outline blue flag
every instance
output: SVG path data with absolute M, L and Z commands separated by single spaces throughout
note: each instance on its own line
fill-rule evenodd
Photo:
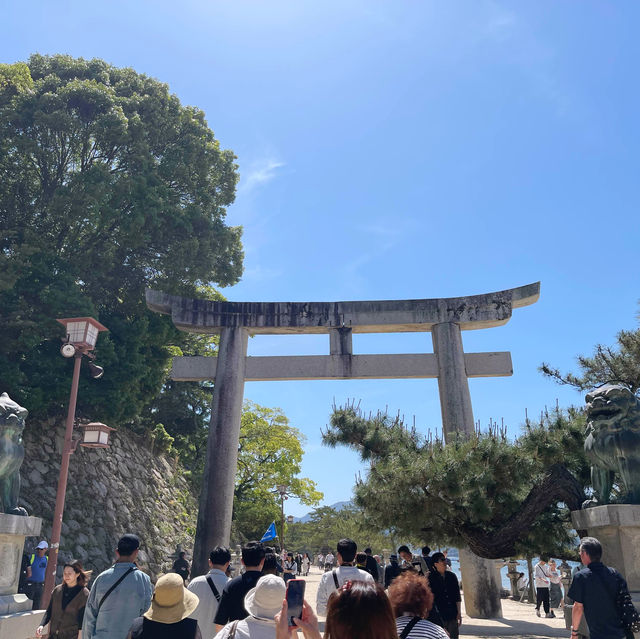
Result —
M 264 542 L 272 540 L 276 538 L 277 536 L 275 524 L 275 522 L 272 522 L 262 537 L 260 541 L 260 542 Z

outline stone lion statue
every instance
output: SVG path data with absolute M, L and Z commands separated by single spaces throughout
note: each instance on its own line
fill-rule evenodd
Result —
M 586 394 L 587 434 L 584 446 L 586 455 L 591 463 L 591 477 L 594 494 L 593 498 L 584 503 L 583 508 L 610 503 L 611 490 L 615 482 L 626 491 L 625 503 L 640 504 L 640 399 L 624 386 L 615 384 L 605 384 Z
M 22 435 L 25 425 L 25 421 L 28 411 L 12 400 L 6 392 L 0 395 L 0 512 L 16 515 L 27 515 L 26 509 L 18 506 L 18 500 L 20 489 L 20 467 L 24 458 L 24 448 L 22 440 Z

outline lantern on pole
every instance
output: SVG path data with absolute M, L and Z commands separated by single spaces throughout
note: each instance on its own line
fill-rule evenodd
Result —
M 92 351 L 96 344 L 99 333 L 109 330 L 96 320 L 89 317 L 57 319 L 63 325 L 66 333 L 60 353 L 67 358 L 74 358 L 74 366 L 65 433 L 52 527 L 50 549 L 43 591 L 42 604 L 45 609 L 48 605 L 55 582 L 63 513 L 65 501 L 70 457 L 78 442 L 74 442 L 73 437 L 80 368 L 83 356 L 86 355 L 91 361 L 94 357 Z M 107 447 L 111 428 L 102 424 L 94 423 L 86 426 L 82 445 L 103 448 Z M 89 366 L 92 377 L 97 378 L 101 377 L 104 370 L 90 361 Z
M 69 345 L 74 347 L 74 351 L 79 351 L 85 354 L 94 349 L 96 344 L 99 332 L 109 330 L 96 320 L 89 317 L 82 317 L 78 318 L 72 318 L 58 319 L 57 321 L 65 326 L 66 334 L 66 341 L 60 352 L 66 357 L 71 357 L 76 353 L 65 347 Z

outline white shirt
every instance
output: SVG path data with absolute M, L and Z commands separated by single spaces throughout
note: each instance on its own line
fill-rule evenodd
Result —
M 318 615 L 326 615 L 327 602 L 330 596 L 336 589 L 333 576 L 334 570 L 323 573 L 317 592 L 316 605 L 316 611 Z M 355 581 L 364 581 L 373 583 L 374 581 L 370 574 L 354 566 L 339 566 L 335 571 L 338 581 L 340 587 L 348 580 Z
M 550 582 L 550 571 L 548 565 L 546 564 L 537 563 L 534 569 L 535 583 L 536 588 L 549 588 Z
M 276 632 L 275 621 L 250 616 L 245 619 L 238 622 L 235 635 L 235 639 L 276 639 Z M 229 622 L 215 635 L 216 639 L 226 639 L 230 634 L 232 626 L 235 622 Z
M 331 564 L 331 566 L 334 562 L 334 556 L 332 553 L 328 553 L 325 557 L 325 564 Z
M 216 633 L 216 628 L 214 623 L 214 619 L 218 606 L 218 602 L 213 593 L 205 577 L 210 576 L 221 597 L 223 589 L 229 579 L 220 569 L 211 569 L 207 575 L 199 576 L 192 579 L 187 588 L 192 592 L 198 596 L 199 600 L 198 606 L 190 616 L 191 619 L 196 619 L 203 639 L 213 639 Z

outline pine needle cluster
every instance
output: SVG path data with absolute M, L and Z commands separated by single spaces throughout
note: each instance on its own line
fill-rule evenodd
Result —
M 393 417 L 381 412 L 366 416 L 354 403 L 334 409 L 329 426 L 323 436 L 324 444 L 331 446 L 346 445 L 357 451 L 370 467 L 365 477 L 358 480 L 355 491 L 355 503 L 364 509 L 370 522 L 382 530 L 391 528 L 408 537 L 424 539 L 425 543 L 447 545 L 466 544 L 478 555 L 489 558 L 528 554 L 532 548 L 559 556 L 573 555 L 569 510 L 580 507 L 589 478 L 589 470 L 582 451 L 584 436 L 584 415 L 578 410 L 544 412 L 537 423 L 526 422 L 516 440 L 510 440 L 505 429 L 493 428 L 470 437 L 456 436 L 445 443 L 441 437 L 417 432 L 416 427 L 407 427 L 399 416 Z

